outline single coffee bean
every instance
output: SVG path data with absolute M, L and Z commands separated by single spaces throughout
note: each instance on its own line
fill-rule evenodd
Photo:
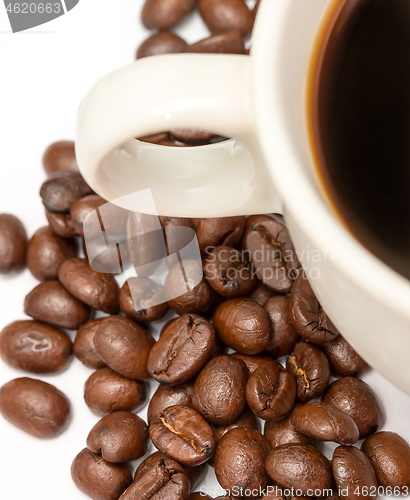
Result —
M 109 368 L 102 368 L 93 373 L 87 380 L 85 384 L 84 393 L 85 402 L 94 414 L 101 415 L 105 415 L 117 411 L 128 411 L 137 412 L 145 406 L 147 399 L 147 386 L 145 382 L 128 379 L 118 374 Z
M 76 248 L 74 240 L 68 238 L 64 238 L 57 235 L 47 226 L 36 231 L 29 242 L 27 252 L 27 267 L 36 279 L 40 281 L 54 280 L 58 279 L 58 271 L 63 261 L 76 257 Z
M 246 355 L 238 353 L 234 353 L 231 355 L 235 358 L 242 360 L 246 365 L 248 369 L 250 375 L 258 368 L 271 361 L 271 358 L 268 356 L 254 356 Z
M 149 374 L 147 366 L 150 352 L 155 343 L 153 337 L 143 328 L 127 318 L 119 316 L 111 316 L 103 321 L 99 326 L 94 336 L 94 344 L 97 352 L 109 367 L 121 375 L 131 379 L 144 381 L 149 379 Z
M 40 196 L 45 207 L 50 213 L 62 213 L 69 212 L 74 203 L 85 196 L 91 194 L 92 192 L 91 188 L 85 182 L 80 173 L 76 172 L 56 172 L 49 177 L 42 185 L 40 191 Z
M 100 310 L 109 314 L 117 314 L 119 307 L 119 288 L 115 279 L 111 274 L 105 273 L 99 273 L 93 270 L 85 259 L 76 258 L 65 261 L 61 266 L 59 272 L 59 279 L 68 291 L 84 303 L 95 309 Z
M 216 443 L 218 444 L 219 440 L 230 430 L 236 428 L 240 428 L 253 429 L 260 432 L 260 425 L 259 421 L 253 412 L 249 408 L 245 408 L 245 409 L 239 417 L 239 418 L 232 423 L 228 425 L 222 426 L 215 426 L 213 427 Z
M 354 445 L 359 439 L 359 431 L 357 426 L 353 419 L 348 414 L 329 404 L 318 402 L 311 402 L 301 407 L 294 413 L 291 423 L 300 432 L 318 441 L 332 441 L 344 445 Z
M 20 271 L 24 268 L 26 262 L 27 236 L 25 228 L 17 217 L 9 214 L 0 214 L 0 274 L 7 274 Z
M 325 355 L 319 347 L 305 342 L 300 342 L 296 344 L 293 354 L 288 357 L 286 365 L 287 371 L 296 377 L 298 399 L 304 403 L 320 397 L 325 391 L 329 383 L 330 377 L 330 369 L 328 361 Z
M 73 204 L 70 210 L 71 222 L 77 234 L 81 236 L 84 236 L 83 224 L 86 217 L 101 206 L 106 204 L 108 202 L 99 196 L 94 194 L 90 194 L 81 198 Z
M 342 336 L 338 335 L 334 341 L 322 344 L 321 346 L 328 359 L 332 373 L 341 377 L 352 376 L 359 376 L 370 370 L 370 366 L 366 363 Z
M 73 481 L 77 487 L 79 489 L 94 500 L 117 500 L 132 482 L 132 476 L 129 466 L 125 464 L 111 463 L 106 461 L 99 455 L 85 448 L 77 455 L 72 464 L 71 469 L 71 474 Z
M 320 344 L 333 341 L 340 334 L 322 308 L 315 295 L 306 277 L 301 272 L 293 285 L 290 297 L 292 321 L 296 330 L 300 336 L 309 341 L 316 344 Z
M 141 16 L 142 21 L 145 26 L 150 29 L 168 30 L 180 22 L 185 17 L 194 10 L 196 4 L 196 0 L 145 0 Z
M 272 297 L 275 294 L 270 290 L 269 290 L 258 278 L 256 287 L 250 292 L 247 296 L 255 301 L 262 306 L 266 303 L 268 299 Z
M 216 247 L 222 245 L 233 247 L 237 246 L 242 236 L 245 225 L 245 217 L 241 216 L 236 217 L 214 218 L 204 218 L 197 221 L 196 227 L 198 244 L 202 254 L 208 254 Z
M 334 483 L 331 465 L 329 461 L 324 455 L 314 448 L 308 445 L 289 444 L 276 447 L 268 456 L 265 464 L 267 472 L 271 479 L 280 485 L 286 488 L 292 488 L 301 490 L 303 495 L 307 495 L 309 490 L 322 490 L 331 489 Z
M 147 416 L 148 422 L 149 424 L 161 413 L 170 406 L 180 405 L 185 406 L 192 407 L 193 385 L 190 383 L 187 383 L 174 386 L 159 385 L 152 397 L 149 404 Z
M 272 326 L 270 318 L 266 310 L 255 301 L 247 297 L 230 299 L 219 306 L 214 315 L 214 325 L 218 335 L 223 342 L 230 347 L 243 354 L 253 355 L 262 353 L 270 345 L 272 330 Z
M 207 461 L 213 454 L 215 447 L 215 440 L 213 432 L 209 425 L 198 412 L 191 408 L 184 406 L 177 405 L 165 409 L 156 419 L 152 421 L 149 428 L 150 436 L 156 448 L 165 453 L 172 458 L 184 465 L 192 466 L 199 465 Z
M 161 31 L 156 33 L 147 38 L 140 46 L 137 51 L 136 59 L 140 59 L 145 57 L 173 53 L 185 53 L 188 49 L 188 43 L 176 34 L 168 31 Z M 169 141 L 166 132 L 163 136 Z M 151 141 L 143 141 L 147 143 Z
M 348 447 L 340 446 L 334 452 L 332 460 L 332 465 L 335 481 L 340 493 L 341 498 L 348 500 L 363 500 L 371 496 L 377 500 L 378 485 L 375 473 L 370 462 L 364 453 L 355 447 Z
M 71 213 L 52 213 L 46 210 L 45 211 L 46 217 L 50 227 L 53 232 L 57 235 L 64 238 L 70 238 L 76 234 L 76 232 L 72 223 L 71 217 Z
M 264 305 L 271 319 L 273 330 L 271 343 L 268 349 L 274 358 L 279 358 L 283 356 L 291 354 L 300 338 L 293 325 L 290 312 L 290 299 L 286 296 L 277 295 L 268 299 Z
M 98 319 L 92 320 L 84 324 L 77 332 L 73 347 L 75 356 L 85 365 L 90 368 L 98 369 L 106 367 L 106 364 L 97 352 L 94 343 L 94 337 L 95 333 L 101 324 L 106 318 L 100 318 Z
M 217 137 L 214 133 L 201 130 L 193 129 L 172 129 L 169 133 L 172 138 L 177 141 L 190 145 L 202 145 L 209 144 L 209 141 L 214 138 Z
M 297 430 L 292 424 L 292 417 L 302 406 L 299 402 L 288 415 L 278 420 L 270 420 L 265 423 L 264 434 L 268 441 L 272 449 L 276 448 L 282 445 L 289 444 L 310 445 L 314 446 L 315 441 Z
M 69 293 L 59 281 L 54 280 L 44 282 L 35 287 L 26 297 L 24 303 L 24 312 L 38 321 L 44 322 L 62 328 L 73 329 L 77 329 L 89 319 L 90 313 L 90 308 L 85 304 Z
M 178 255 L 191 244 L 195 244 L 195 240 L 196 236 L 194 224 L 191 218 L 185 218 L 160 216 L 160 221 L 164 232 L 167 256 L 167 261 L 166 261 L 168 269 L 170 269 L 176 265 L 179 261 Z
M 39 438 L 53 438 L 58 436 L 65 431 L 71 420 L 71 406 L 67 397 L 52 385 L 39 380 L 24 377 L 12 380 L 4 385 L 0 388 L 0 412 L 4 418 L 14 425 L 27 433 Z
M 245 54 L 244 40 L 239 30 L 230 31 L 216 34 L 195 43 L 189 46 L 189 51 L 195 53 L 212 53 L 235 54 Z
M 147 424 L 139 417 L 133 413 L 122 411 L 113 413 L 103 417 L 92 429 L 89 434 L 87 440 L 87 446 L 92 452 L 100 454 L 107 461 L 116 463 L 136 460 L 141 457 L 147 452 L 148 448 L 149 433 Z
M 333 382 L 329 387 L 322 399 L 323 402 L 333 405 L 353 418 L 358 427 L 361 439 L 365 438 L 371 434 L 375 433 L 384 423 L 385 419 L 385 411 L 379 398 L 370 386 L 362 380 L 352 377 L 344 377 Z
M 199 0 L 199 11 L 201 16 L 211 33 L 223 32 L 233 30 L 239 30 L 242 35 L 246 35 L 251 31 L 253 24 L 253 17 L 251 12 L 244 0 Z
M 280 418 L 290 412 L 294 405 L 296 397 L 296 385 L 295 378 L 291 374 L 287 372 L 276 361 L 272 360 L 257 369 L 250 376 L 246 388 L 246 399 L 249 407 L 258 417 L 264 420 L 275 420 Z
M 61 331 L 39 322 L 28 320 L 24 320 L 11 323 L 4 328 L 0 334 L 0 355 L 3 361 L 14 368 L 24 370 L 32 373 L 41 374 L 61 373 L 68 368 L 72 358 L 72 343 L 69 337 L 65 333 Z
M 225 434 L 220 440 L 217 447 L 215 457 L 215 473 L 218 481 L 223 488 L 236 493 L 235 488 L 237 488 L 239 497 L 255 496 L 254 494 L 244 493 L 248 490 L 253 490 L 262 491 L 267 487 L 268 481 L 268 477 L 264 465 L 270 450 L 269 444 L 262 434 L 253 429 L 245 428 L 234 428 Z
M 119 296 L 119 303 L 121 311 L 130 319 L 141 324 L 147 324 L 162 319 L 168 311 L 169 307 L 165 297 L 165 293 L 163 287 L 157 284 L 153 281 L 147 278 L 134 277 L 127 280 L 121 288 Z
M 408 442 L 396 433 L 383 431 L 374 434 L 368 437 L 363 443 L 361 449 L 365 454 L 373 467 L 377 478 L 378 484 L 384 488 L 401 489 L 400 494 L 405 495 L 410 487 L 410 446 Z
M 231 356 L 223 355 L 215 358 L 208 362 L 198 376 L 194 384 L 193 407 L 208 421 L 216 425 L 229 425 L 239 418 L 246 405 L 246 386 L 248 378 L 248 371 L 244 362 Z
M 75 154 L 74 142 L 70 141 L 59 141 L 50 145 L 46 150 L 43 157 L 43 166 L 48 176 L 56 172 L 62 171 L 75 172 L 79 172 Z

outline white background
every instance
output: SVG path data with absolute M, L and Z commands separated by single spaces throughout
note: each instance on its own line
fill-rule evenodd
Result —
M 133 61 L 136 49 L 149 32 L 138 21 L 143 0 L 81 0 L 78 6 L 64 16 L 47 24 L 19 34 L 12 34 L 3 3 L 0 4 L 0 138 L 0 213 L 7 212 L 20 216 L 30 234 L 47 223 L 38 193 L 40 186 L 45 178 L 41 163 L 42 153 L 50 142 L 74 137 L 76 113 L 81 99 L 95 81 L 110 71 Z M 0 418 L 0 498 L 20 500 L 79 500 L 87 498 L 75 488 L 70 477 L 70 462 L 84 446 L 88 432 L 98 419 L 85 405 L 82 392 L 84 382 L 92 372 L 75 359 L 68 371 L 56 377 L 38 377 L 54 384 L 68 395 L 74 406 L 74 418 L 69 430 L 58 439 L 43 441 L 30 437 Z M 386 429 L 396 431 L 410 441 L 410 399 L 373 371 L 364 377 L 383 399 L 387 412 Z M 38 282 L 26 271 L 15 277 L 0 277 L 0 328 L 17 319 L 23 319 L 22 305 L 24 297 Z M 202 38 L 208 34 L 197 14 L 181 25 L 178 30 L 190 43 Z M 24 374 L 9 367 L 0 361 L 0 385 Z M 210 489 L 219 488 L 210 467 L 206 482 Z M 328 455 L 335 446 L 327 445 L 325 450 Z M 210 491 L 215 497 L 222 492 Z M 146 409 L 141 414 L 145 419 Z

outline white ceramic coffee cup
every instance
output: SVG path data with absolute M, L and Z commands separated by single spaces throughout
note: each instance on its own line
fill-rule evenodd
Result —
M 144 205 L 124 195 L 150 188 L 159 215 L 210 217 L 283 211 L 300 259 L 311 278 L 311 284 L 322 305 L 344 336 L 365 360 L 403 390 L 410 394 L 410 283 L 372 255 L 345 228 L 327 201 L 316 173 L 307 134 L 306 103 L 307 72 L 313 46 L 324 18 L 335 7 L 333 0 L 263 0 L 255 27 L 251 56 L 180 54 L 142 59 L 106 77 L 94 86 L 84 100 L 79 112 L 76 148 L 80 169 L 90 186 L 105 199 L 135 211 L 144 211 Z M 194 148 L 173 148 L 145 144 L 132 138 L 174 128 L 193 128 L 209 130 L 234 139 L 222 143 Z M 338 8 L 347 0 L 335 0 Z

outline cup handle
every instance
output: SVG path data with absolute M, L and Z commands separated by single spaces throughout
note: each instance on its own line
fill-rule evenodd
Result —
M 252 57 L 241 55 L 173 54 L 141 59 L 103 78 L 90 91 L 81 104 L 77 121 L 76 152 L 80 171 L 91 187 L 104 198 L 121 206 L 138 211 L 147 211 L 137 201 L 145 197 L 135 197 L 131 208 L 127 194 L 150 189 L 159 215 L 186 217 L 216 217 L 280 211 L 281 203 L 275 192 L 254 132 L 250 73 Z M 183 148 L 152 145 L 139 141 L 134 138 L 176 128 L 190 128 L 210 131 L 233 139 L 212 145 Z M 122 203 L 121 198 L 128 199 L 128 203 Z

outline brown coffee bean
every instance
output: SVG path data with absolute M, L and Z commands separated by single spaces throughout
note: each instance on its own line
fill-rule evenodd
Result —
M 215 333 L 212 324 L 200 316 L 193 314 L 188 314 L 180 317 L 165 330 L 158 341 L 152 349 L 149 356 L 148 365 L 149 374 L 160 383 L 174 385 L 186 382 L 199 372 L 210 358 L 214 347 L 215 339 Z
M 361 439 L 365 438 L 371 434 L 375 433 L 383 424 L 385 420 L 385 412 L 381 401 L 371 387 L 365 381 L 352 377 L 344 377 L 333 382 L 329 387 L 322 399 L 323 402 L 333 405 L 353 418 L 358 427 Z
M 239 30 L 243 36 L 251 31 L 253 24 L 253 17 L 251 12 L 247 6 L 244 0 L 199 0 L 199 11 L 202 18 L 210 31 L 213 33 L 223 32 L 233 30 Z
M 410 446 L 408 442 L 396 433 L 383 431 L 374 434 L 368 437 L 363 443 L 361 449 L 365 454 L 369 460 L 375 472 L 377 478 L 378 484 L 384 488 L 401 489 L 400 494 L 406 495 L 406 488 L 410 489 Z
M 76 232 L 73 226 L 71 221 L 71 217 L 70 213 L 52 213 L 46 210 L 45 211 L 46 217 L 49 224 L 51 230 L 57 235 L 64 238 L 70 238 L 76 234 Z
M 3 361 L 14 368 L 24 370 L 32 373 L 41 374 L 60 373 L 69 367 L 72 357 L 72 343 L 69 337 L 63 332 L 44 324 L 29 320 L 24 320 L 11 323 L 4 328 L 0 334 L 0 355 Z
M 202 145 L 209 144 L 209 141 L 214 138 L 217 137 L 214 133 L 201 130 L 191 129 L 173 129 L 169 131 L 171 138 L 177 141 L 190 145 Z
M 245 54 L 245 48 L 243 39 L 241 33 L 237 30 L 216 34 L 190 45 L 189 51 L 195 53 L 212 53 L 235 54 Z
M 306 277 L 301 272 L 293 285 L 290 297 L 292 321 L 296 330 L 300 336 L 309 341 L 316 344 L 320 344 L 333 341 L 340 334 L 322 308 L 315 295 Z
M 29 242 L 27 252 L 27 267 L 36 279 L 40 281 L 54 280 L 58 279 L 58 271 L 63 261 L 76 257 L 76 248 L 74 240 L 68 238 L 64 238 L 57 235 L 47 226 L 36 231 Z
M 230 347 L 243 354 L 253 355 L 262 353 L 269 345 L 271 340 L 272 326 L 270 318 L 266 310 L 256 302 L 246 296 L 240 298 L 230 299 L 219 306 L 214 315 L 214 325 L 218 335 L 223 342 Z
M 103 415 L 111 413 L 115 411 L 128 411 L 137 412 L 144 407 L 147 400 L 147 386 L 145 382 L 128 379 L 118 374 L 109 368 L 103 368 L 93 373 L 87 380 L 85 384 L 84 393 L 85 402 L 94 414 Z
M 332 465 L 335 481 L 340 493 L 341 498 L 349 500 L 359 500 L 369 498 L 369 494 L 376 500 L 378 497 L 377 493 L 378 483 L 373 469 L 368 459 L 364 453 L 355 447 L 346 447 L 340 446 L 334 452 L 332 461 Z
M 40 191 L 40 196 L 45 207 L 50 213 L 62 213 L 69 212 L 72 206 L 81 198 L 92 193 L 91 189 L 85 182 L 80 173 L 76 172 L 63 172 L 65 171 L 53 173 L 42 185 Z
M 301 490 L 303 495 L 307 495 L 309 490 L 322 490 L 331 489 L 334 484 L 331 465 L 327 458 L 317 450 L 309 445 L 287 444 L 275 448 L 268 456 L 265 464 L 267 472 L 271 479 L 278 484 L 286 488 L 292 488 Z
M 204 479 L 206 475 L 209 468 L 209 460 L 201 465 L 192 467 L 184 466 L 185 473 L 187 474 L 191 487 L 191 491 L 197 487 Z
M 239 418 L 246 405 L 246 385 L 248 378 L 248 371 L 244 362 L 231 356 L 223 355 L 215 358 L 208 362 L 198 376 L 194 384 L 193 407 L 208 421 L 216 425 L 229 425 Z
M 169 407 L 162 412 L 156 419 L 151 422 L 149 430 L 151 438 L 156 448 L 165 453 L 172 458 L 184 465 L 193 466 L 202 464 L 212 456 L 215 448 L 215 440 L 213 432 L 209 425 L 198 412 L 191 408 L 178 405 Z
M 119 287 L 114 277 L 107 273 L 99 273 L 93 270 L 85 259 L 76 258 L 65 261 L 61 266 L 59 272 L 59 279 L 69 292 L 83 302 L 93 308 L 111 314 L 117 314 L 119 307 Z
M 330 369 L 328 361 L 326 357 L 319 347 L 305 342 L 300 342 L 296 344 L 293 354 L 288 357 L 286 365 L 287 371 L 296 377 L 298 399 L 304 403 L 320 397 L 325 391 L 329 383 L 330 377 Z
M 136 59 L 140 59 L 146 57 L 164 54 L 177 53 L 185 53 L 188 49 L 188 43 L 176 34 L 168 31 L 161 31 L 154 34 L 147 38 L 139 47 L 136 54 Z M 169 140 L 166 133 L 163 134 Z M 151 141 L 143 141 L 147 143 Z
M 248 297 L 254 300 L 259 304 L 262 306 L 266 303 L 268 299 L 274 295 L 274 293 L 270 290 L 269 290 L 258 278 L 256 287 L 248 294 Z
M 77 455 L 72 464 L 71 469 L 71 476 L 77 488 L 90 497 L 95 500 L 117 500 L 132 482 L 132 476 L 129 466 L 126 464 L 111 463 L 104 460 L 100 455 L 96 454 L 85 448 Z
M 208 254 L 216 247 L 222 245 L 236 247 L 241 239 L 245 225 L 245 217 L 241 216 L 236 217 L 214 218 L 204 218 L 197 221 L 196 227 L 198 244 L 202 254 Z
M 94 337 L 95 333 L 101 324 L 106 318 L 100 318 L 98 319 L 92 320 L 84 324 L 77 332 L 73 347 L 75 356 L 85 365 L 90 368 L 98 369 L 106 367 L 106 364 L 97 352 L 94 343 Z
M 92 429 L 89 434 L 87 440 L 87 446 L 92 452 L 100 454 L 107 461 L 116 463 L 136 460 L 141 457 L 147 452 L 149 435 L 147 424 L 141 418 L 134 414 L 129 412 L 122 411 L 120 412 L 115 412 L 102 418 Z
M 194 10 L 196 4 L 196 0 L 145 0 L 141 16 L 142 22 L 147 28 L 152 29 L 168 30 L 180 22 L 185 17 Z
M 141 324 L 147 324 L 162 319 L 168 311 L 169 307 L 166 301 L 165 293 L 163 287 L 157 284 L 153 281 L 147 278 L 134 277 L 127 280 L 121 288 L 119 296 L 119 303 L 121 311 L 130 319 Z
M 205 494 L 201 491 L 202 492 L 195 492 L 190 494 L 189 500 L 212 500 L 212 497 L 208 496 L 210 495 Z
M 246 399 L 249 407 L 258 417 L 264 420 L 275 420 L 280 418 L 290 412 L 294 405 L 296 396 L 296 383 L 294 377 L 287 373 L 276 361 L 272 360 L 257 369 L 250 376 L 246 388 Z
M 320 345 L 327 356 L 332 373 L 341 377 L 352 376 L 359 376 L 370 370 L 370 367 L 348 343 L 341 335 L 338 335 L 336 339 L 332 342 L 325 343 Z
M 149 424 L 161 413 L 170 406 L 180 405 L 185 406 L 192 407 L 193 385 L 189 383 L 186 383 L 175 386 L 160 385 L 155 392 L 152 397 L 149 404 L 147 416 L 148 422 Z
M 268 483 L 268 477 L 265 471 L 264 464 L 270 450 L 269 444 L 262 434 L 253 429 L 241 428 L 235 428 L 226 433 L 219 442 L 216 450 L 215 459 L 215 473 L 218 481 L 223 488 L 241 497 L 255 496 L 255 494 L 244 493 L 248 490 L 255 490 L 260 491 L 265 489 Z M 237 487 L 238 491 L 234 491 Z
M 143 136 L 136 138 L 140 141 L 152 144 L 167 146 L 173 147 L 186 146 L 183 144 L 177 143 L 172 140 L 168 132 L 164 132 L 160 133 L 152 134 L 145 136 Z
M 278 420 L 272 421 L 274 420 L 266 421 L 264 429 L 264 434 L 268 441 L 272 449 L 276 448 L 282 445 L 289 444 L 310 445 L 314 446 L 315 441 L 297 430 L 292 424 L 292 417 L 302 406 L 299 402 L 288 415 Z
M 246 365 L 248 369 L 250 375 L 258 368 L 271 361 L 271 358 L 268 356 L 254 356 L 246 355 L 238 353 L 234 353 L 231 355 L 235 358 L 242 360 Z
M 240 428 L 253 429 L 260 432 L 260 425 L 259 421 L 253 412 L 249 408 L 245 408 L 245 409 L 239 417 L 239 418 L 232 423 L 228 425 L 222 426 L 215 426 L 213 427 L 216 443 L 230 430 L 236 428 Z
M 77 172 L 79 171 L 75 154 L 74 142 L 70 141 L 59 141 L 50 145 L 46 150 L 43 157 L 43 166 L 48 176 L 55 172 L 62 171 Z
M 271 319 L 273 330 L 271 343 L 268 349 L 274 358 L 279 358 L 292 353 L 296 344 L 300 339 L 300 338 L 293 325 L 290 312 L 290 299 L 286 296 L 277 295 L 268 299 L 264 305 Z
M 25 267 L 26 260 L 27 240 L 26 230 L 18 218 L 9 214 L 0 214 L 0 274 L 7 274 L 20 271 Z
M 69 401 L 65 395 L 52 385 L 39 380 L 24 377 L 12 380 L 1 387 L 0 392 L 0 412 L 4 418 L 14 425 L 32 436 L 40 438 L 53 438 L 58 436 L 65 431 L 71 420 L 71 406 Z
M 121 375 L 131 379 L 144 381 L 149 379 L 149 374 L 147 366 L 150 352 L 155 343 L 153 337 L 143 328 L 127 318 L 116 316 L 111 316 L 103 321 L 99 326 L 94 336 L 94 344 L 97 352 L 109 367 Z
M 84 236 L 83 224 L 86 217 L 101 206 L 106 204 L 108 202 L 99 196 L 94 194 L 90 194 L 81 198 L 72 205 L 70 212 L 71 218 L 71 222 L 77 234 L 81 236 Z
M 90 313 L 90 308 L 85 304 L 69 293 L 59 281 L 54 280 L 44 282 L 35 287 L 25 298 L 24 305 L 24 312 L 38 321 L 44 322 L 62 328 L 73 329 L 77 329 L 89 319 Z
M 359 431 L 357 426 L 353 419 L 348 414 L 329 404 L 318 402 L 311 402 L 301 407 L 294 413 L 291 423 L 300 432 L 318 441 L 332 441 L 344 445 L 354 445 L 359 439 Z

